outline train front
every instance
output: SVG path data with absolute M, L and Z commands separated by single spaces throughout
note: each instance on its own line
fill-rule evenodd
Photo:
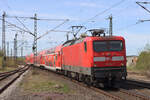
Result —
M 112 84 L 111 83 L 114 81 L 119 81 L 126 80 L 127 73 L 126 68 L 126 54 L 125 41 L 123 37 L 117 36 L 105 36 L 103 37 L 93 37 L 91 42 L 93 43 L 93 47 L 92 45 L 93 51 L 93 62 L 92 73 L 94 77 L 97 80 L 104 82 Z

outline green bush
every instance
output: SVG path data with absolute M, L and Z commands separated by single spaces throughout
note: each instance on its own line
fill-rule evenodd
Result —
M 0 66 L 2 66 L 2 57 L 0 57 Z
M 140 70 L 146 70 L 144 71 L 149 70 L 150 70 L 150 45 L 148 44 L 147 43 L 144 49 L 140 54 L 137 61 L 136 68 Z

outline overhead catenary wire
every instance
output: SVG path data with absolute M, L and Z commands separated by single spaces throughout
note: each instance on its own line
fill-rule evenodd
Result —
M 99 13 L 98 13 L 94 16 L 88 19 L 84 22 L 81 24 L 85 24 L 89 21 L 99 16 L 112 9 L 113 8 L 117 7 L 118 6 L 126 0 L 122 0 L 114 4 L 108 8 Z
M 36 18 L 36 20 L 44 20 L 48 21 L 46 20 L 53 21 L 64 21 L 64 22 L 58 25 L 52 29 L 53 30 L 54 30 L 58 27 L 59 27 L 68 21 L 70 20 L 68 19 L 48 19 Z M 28 32 L 33 33 L 31 32 L 30 31 L 18 18 L 29 19 L 34 19 L 34 17 L 26 17 L 12 16 L 8 16 L 7 14 L 7 18 L 16 18 L 24 27 L 25 28 L 29 31 L 25 31 L 24 29 L 24 32 Z M 39 37 L 40 38 L 44 36 L 48 33 L 50 32 L 48 30 L 46 33 Z M 37 39 L 38 39 L 38 38 L 37 37 Z M 51 31 L 51 30 L 50 30 L 50 31 Z
M 119 16 L 121 16 L 122 13 L 124 13 L 124 15 L 126 10 L 127 12 L 129 7 L 133 7 L 133 5 L 131 5 L 136 3 L 134 2 L 130 2 L 128 5 L 128 1 L 127 4 L 123 4 L 125 5 L 124 8 L 122 6 L 121 9 L 117 9 L 119 10 L 114 13 L 111 14 L 115 17 L 115 18 Z M 132 0 L 129 0 L 130 1 Z M 126 0 L 126 1 L 127 1 L 127 0 Z
M 148 12 L 150 13 L 150 10 L 149 10 L 145 7 L 139 3 L 148 4 L 150 4 L 150 2 L 136 2 L 137 4 Z
M 136 25 L 140 23 L 133 23 L 135 24 L 131 24 L 121 28 L 117 29 L 117 31 L 119 31 L 127 29 Z
M 137 22 L 133 24 L 128 25 L 122 28 L 119 28 L 118 31 L 124 30 L 137 25 L 142 23 L 146 21 L 150 21 L 149 19 L 145 20 L 140 20 Z M 145 4 L 150 4 L 150 2 L 136 2 L 139 6 L 143 8 L 147 11 L 149 12 L 149 10 L 147 8 L 140 4 L 140 3 Z M 120 13 L 119 12 L 119 14 L 120 14 Z M 118 17 L 118 14 L 117 15 Z
M 52 30 L 50 31 L 57 32 L 61 32 L 72 33 L 72 31 L 68 31 L 62 30 Z
M 24 25 L 26 24 L 24 24 L 19 20 L 17 16 L 13 16 L 24 28 L 30 32 L 32 32 Z M 12 11 L 14 10 L 6 3 L 5 3 L 8 8 Z M 7 14 L 5 17 L 9 17 Z
M 17 22 L 20 22 L 25 29 L 30 32 L 32 32 L 24 25 L 26 24 L 23 24 L 17 17 L 15 18 L 19 21 Z
M 120 28 L 119 27 L 118 31 L 124 30 L 137 25 L 142 23 L 146 21 L 150 21 L 150 20 L 139 20 L 139 21 L 133 24 L 127 25 L 126 27 Z
M 34 36 L 34 34 L 32 32 L 28 31 L 27 31 L 24 29 L 18 26 L 7 21 L 5 21 L 6 23 L 19 29 L 30 34 Z M 1 17 L 0 20 L 2 20 Z
M 20 30 L 28 33 L 32 35 L 34 35 L 26 26 L 21 20 L 19 20 L 19 18 L 17 18 L 17 16 L 14 16 L 14 17 L 25 28 L 24 30 L 23 28 L 20 28 L 19 26 L 16 26 L 16 25 L 9 22 L 6 22 L 8 24 L 19 29 Z M 7 4 L 6 5 L 12 11 L 14 10 Z M 8 15 L 5 16 L 5 17 L 8 17 Z M 25 30 L 25 29 L 27 29 Z M 26 31 L 26 30 L 28 30 Z M 28 32 L 27 31 L 28 31 Z
M 140 4 L 150 4 L 150 2 L 136 2 L 137 4 L 145 10 L 150 13 L 150 10 L 145 7 L 142 5 Z M 141 22 L 150 21 L 149 19 L 145 20 L 139 20 L 139 22 Z
M 29 18 L 29 19 L 32 19 L 33 17 L 16 17 L 16 18 Z M 39 19 L 39 20 L 47 20 L 47 19 Z M 51 29 L 50 33 L 54 29 Z M 124 0 L 121 0 L 121 1 L 124 1 Z M 24 29 L 26 29 L 25 26 Z M 54 22 L 55 20 L 53 20 Z M 39 37 L 40 39 L 41 37 Z M 105 13 L 106 11 L 104 12 Z M 44 35 L 44 36 L 46 36 Z M 109 10 L 110 10 L 110 9 Z M 99 15 L 98 15 L 99 16 Z M 13 17 L 13 16 L 12 16 Z M 15 17 L 15 16 L 14 16 Z M 97 16 L 96 17 L 97 17 Z M 92 20 L 92 19 L 91 19 Z M 48 32 L 48 31 L 47 31 Z M 47 34 L 48 34 L 48 33 Z M 37 39 L 38 39 L 38 38 Z
M 5 17 L 10 18 L 16 18 L 16 19 L 20 24 L 21 22 L 21 24 L 25 29 L 31 33 L 31 32 L 19 19 L 19 18 L 28 19 L 34 19 L 34 17 L 27 17 L 13 16 L 8 16 L 8 15 Z M 36 18 L 36 20 L 40 20 L 53 21 L 65 21 L 70 19 L 55 19 L 41 18 Z M 11 10 L 13 11 L 11 7 L 7 4 L 6 6 Z
M 21 21 L 17 18 L 30 19 L 35 20 L 35 17 L 24 17 L 12 16 L 8 16 L 7 14 L 7 18 L 16 18 L 18 22 L 19 21 L 22 25 L 23 26 L 25 27 L 23 28 L 22 28 L 18 26 L 7 21 L 4 21 L 11 26 L 15 27 L 24 32 L 30 33 L 31 35 L 35 36 L 34 33 L 32 33 Z M 36 18 L 36 20 L 43 20 L 56 21 L 64 21 L 64 22 L 56 26 L 54 29 L 61 26 L 62 25 L 67 21 L 69 21 L 69 19 L 46 19 Z M 1 19 L 0 18 L 0 20 L 1 20 Z M 40 38 L 41 38 L 41 37 L 40 36 Z M 37 41 L 37 38 L 36 39 Z
M 26 41 L 23 42 L 19 45 L 16 47 L 18 48 L 24 44 L 25 42 Z
M 66 20 L 52 29 L 47 31 L 46 33 L 38 37 L 37 40 L 43 37 L 53 31 L 58 28 L 70 20 L 68 19 L 66 19 Z
M 42 18 L 37 18 L 35 19 L 35 17 L 26 17 L 12 16 L 8 16 L 8 15 L 5 17 L 9 18 L 13 18 L 17 19 L 17 21 L 24 27 L 22 28 L 16 25 L 9 22 L 6 22 L 7 24 L 16 28 L 24 32 L 26 32 L 32 34 L 34 36 L 35 36 L 34 33 L 31 32 L 25 25 L 21 20 L 18 20 L 22 18 L 22 19 L 26 19 L 36 20 L 40 20 L 45 21 L 43 20 L 48 21 L 64 21 L 65 23 L 66 19 L 52 19 L 44 18 L 46 19 Z M 58 25 L 54 28 L 61 27 L 59 26 L 63 25 L 63 23 Z M 5 5 L 11 10 L 12 10 L 10 6 L 9 5 Z M 69 20 L 68 18 L 67 20 Z
M 67 19 L 54 19 L 50 18 L 52 19 L 48 18 L 50 19 L 46 18 L 38 18 L 35 20 L 39 20 L 52 21 L 65 21 Z M 28 17 L 16 16 L 7 16 L 7 18 L 15 18 L 28 19 L 34 19 L 34 17 Z

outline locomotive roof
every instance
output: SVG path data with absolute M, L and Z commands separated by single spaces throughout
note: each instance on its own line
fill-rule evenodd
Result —
M 87 37 L 75 39 L 66 41 L 63 45 L 64 47 L 69 46 L 75 44 L 80 43 L 84 41 L 88 41 L 101 40 L 124 40 L 124 38 L 120 36 L 104 36 L 106 37 L 100 36 L 101 37 L 97 36 L 92 37 L 94 36 L 87 36 Z

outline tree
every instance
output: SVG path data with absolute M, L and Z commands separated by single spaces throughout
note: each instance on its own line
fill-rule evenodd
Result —
M 3 55 L 3 53 L 1 49 L 0 51 L 0 57 L 4 56 Z

